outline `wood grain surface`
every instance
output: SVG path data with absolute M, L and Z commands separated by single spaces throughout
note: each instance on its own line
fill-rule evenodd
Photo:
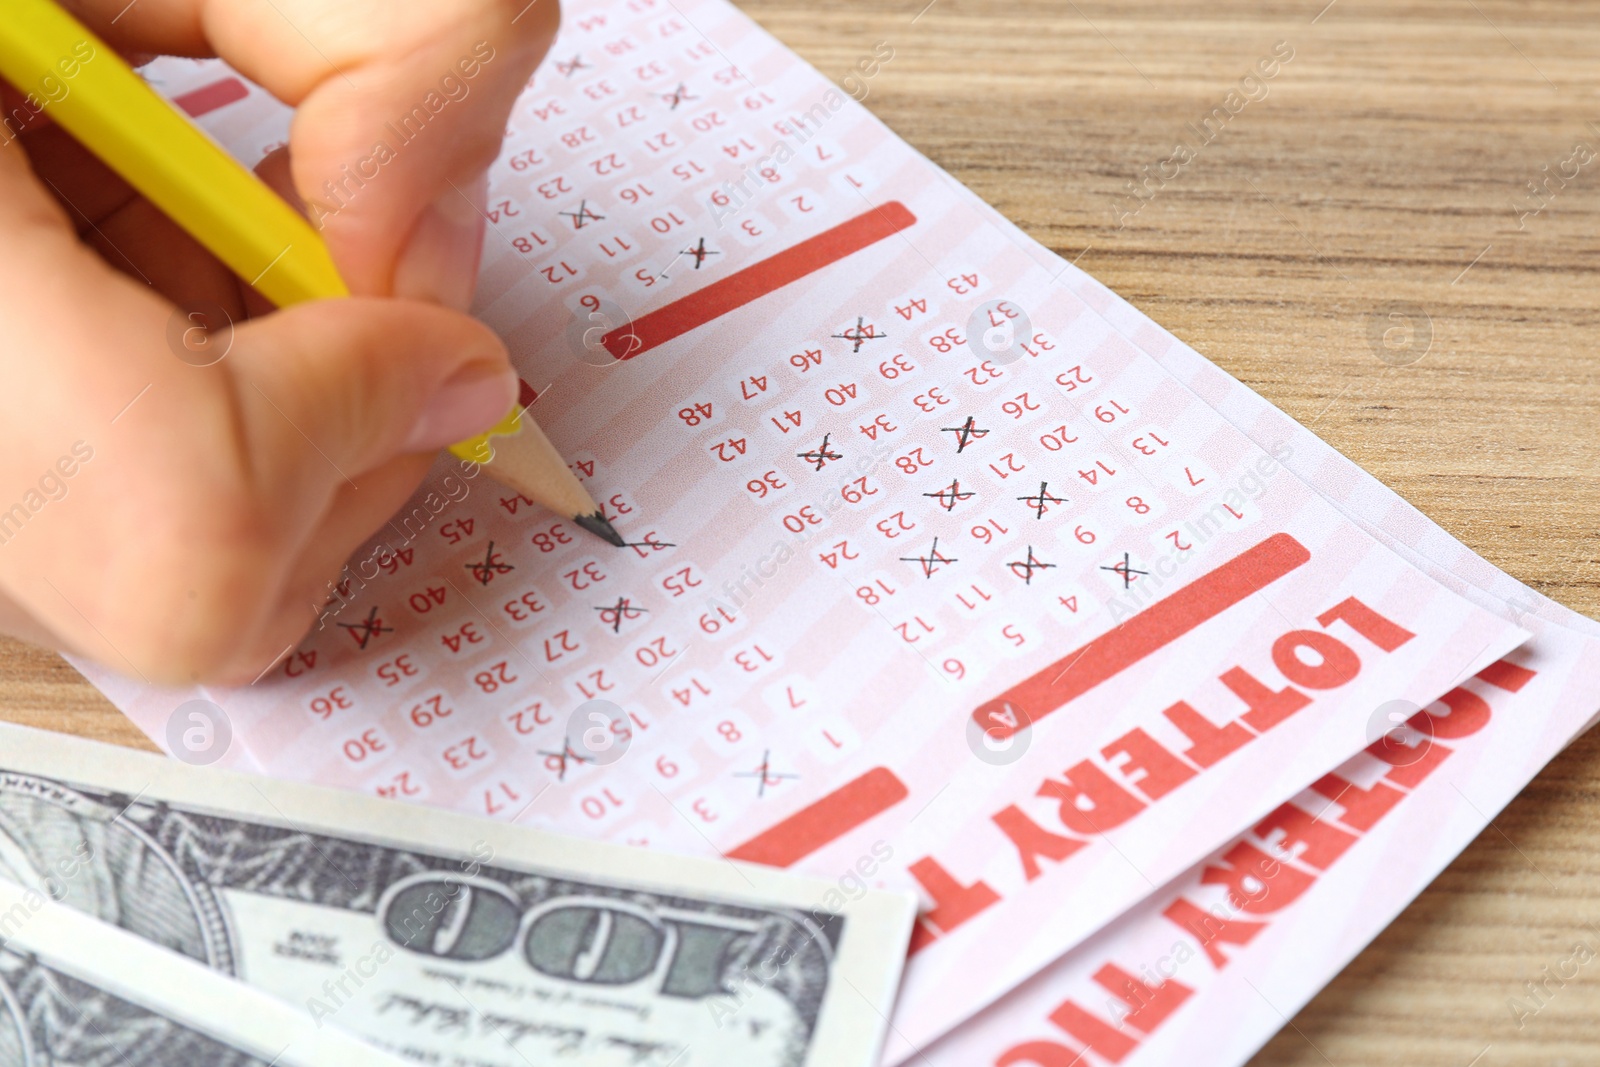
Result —
M 1532 200 L 1527 189 L 1600 149 L 1600 3 L 1434 0 L 1249 3 L 1238 0 L 1009 0 L 742 0 L 753 16 L 831 78 L 841 79 L 882 40 L 895 56 L 868 84 L 867 104 L 895 130 L 1045 244 L 1078 264 L 1334 445 L 1496 565 L 1574 610 L 1600 615 L 1600 356 L 1600 155 Z M 1369 948 L 1262 1051 L 1252 1064 L 1477 1067 L 1600 1063 L 1600 957 L 1542 996 L 1543 1008 L 1519 1022 L 1511 1006 L 1583 943 L 1600 945 L 1600 737 L 1578 740 Z M 0 643 L 0 716 L 147 748 L 151 745 L 61 659 L 14 643 Z M 1281 41 L 1294 55 L 1179 171 L 1161 165 L 1227 95 Z M 1127 195 L 1149 173 L 1145 204 Z

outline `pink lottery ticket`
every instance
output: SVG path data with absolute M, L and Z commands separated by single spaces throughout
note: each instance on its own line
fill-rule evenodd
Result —
M 1372 745 L 962 1027 L 915 1056 L 919 1064 L 1053 1067 L 1113 1063 L 1126 1067 L 1182 1061 L 1241 1065 L 1404 908 L 1571 739 L 1591 725 L 1600 706 L 1600 624 L 1562 608 L 1487 563 L 1326 444 L 1119 299 L 1111 297 L 1107 318 L 1265 448 L 1292 445 L 1291 470 L 1320 486 L 1343 513 L 1460 594 L 1534 631 L 1529 643 L 1410 717 L 1397 707 Z M 891 1040 L 885 1063 L 910 1060 L 912 1048 Z M 1069 281 L 1082 291 L 1099 286 L 1074 269 Z M 1041 262 L 1054 257 L 1034 246 Z
M 155 738 L 183 757 L 176 701 L 209 700 L 245 758 L 265 771 L 636 845 L 727 856 L 838 877 L 887 848 L 881 884 L 920 891 L 925 908 L 893 1027 L 914 1046 L 928 1042 L 1049 963 L 1365 746 L 1374 709 L 1394 699 L 1425 704 L 1522 644 L 1526 631 L 1450 590 L 1364 532 L 1285 466 L 1295 452 L 1260 448 L 1106 320 L 1107 299 L 1083 300 L 946 176 L 723 0 L 570 4 L 556 48 L 517 106 L 490 185 L 488 246 L 475 311 L 509 340 L 537 418 L 631 544 L 606 547 L 463 466 L 442 460 L 415 499 L 345 568 L 312 635 L 245 688 L 184 693 L 107 690 Z M 287 113 L 219 65 L 167 61 L 152 76 L 247 162 L 282 139 Z M 335 211 L 383 175 L 378 153 L 330 184 L 313 212 Z M 392 129 L 399 151 L 427 151 L 427 108 Z
M 1242 1064 L 1406 906 L 1589 720 L 1600 701 L 1600 642 L 1542 619 L 1529 619 L 1534 636 L 1524 647 L 1463 683 L 1243 834 L 941 1041 L 917 1051 L 891 1038 L 884 1062 L 922 1064 L 1057 1067 L 1114 1063 L 1123 1067 L 1173 1063 Z

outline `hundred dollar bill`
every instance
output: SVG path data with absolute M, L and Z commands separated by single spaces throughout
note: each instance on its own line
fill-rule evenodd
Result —
M 0 882 L 0 1067 L 196 1067 L 403 1067 L 405 1062 L 334 1029 L 318 1030 L 301 1012 L 249 986 L 216 975 L 196 963 L 51 901 L 47 891 Z
M 200 768 L 81 739 L 0 724 L 0 876 L 295 1004 L 313 1027 L 345 1030 L 400 1056 L 446 1067 L 514 1067 L 578 1061 L 587 1067 L 869 1067 L 876 1065 L 916 909 L 912 896 L 860 889 L 762 868 L 607 845 L 336 791 Z

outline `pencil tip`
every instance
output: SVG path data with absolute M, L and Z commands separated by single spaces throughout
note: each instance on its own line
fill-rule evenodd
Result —
M 627 547 L 627 543 L 608 520 L 603 517 L 599 512 L 593 514 L 576 516 L 574 520 L 578 525 L 611 544 L 617 547 Z

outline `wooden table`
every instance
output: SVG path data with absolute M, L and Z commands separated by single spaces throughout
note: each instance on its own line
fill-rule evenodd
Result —
M 1539 213 L 1524 217 L 1527 183 L 1558 170 L 1580 141 L 1599 151 L 1600 2 L 1513 4 L 1487 0 L 1244 2 L 1240 0 L 1007 0 L 913 0 L 744 0 L 748 11 L 825 73 L 840 79 L 881 39 L 896 53 L 869 85 L 868 104 L 894 129 L 1044 243 L 1078 264 L 1333 444 L 1498 566 L 1581 613 L 1600 614 L 1600 568 L 1594 541 L 1600 513 L 1600 362 L 1595 270 L 1600 266 L 1600 157 L 1580 169 Z M 1600 1061 L 1600 958 L 1590 962 L 1519 1029 L 1508 1002 L 1584 940 L 1600 951 L 1600 856 L 1600 738 L 1585 738 L 1566 751 L 1421 898 L 1253 1061 L 1256 1065 L 1544 1065 Z M 53 654 L 0 645 L 0 716 L 150 748 L 128 722 Z M 1157 174 L 1189 122 L 1198 124 L 1280 40 L 1294 56 L 1179 174 L 1119 227 L 1129 181 Z M 1420 360 L 1400 367 L 1377 359 L 1369 331 L 1398 302 L 1413 305 Z

